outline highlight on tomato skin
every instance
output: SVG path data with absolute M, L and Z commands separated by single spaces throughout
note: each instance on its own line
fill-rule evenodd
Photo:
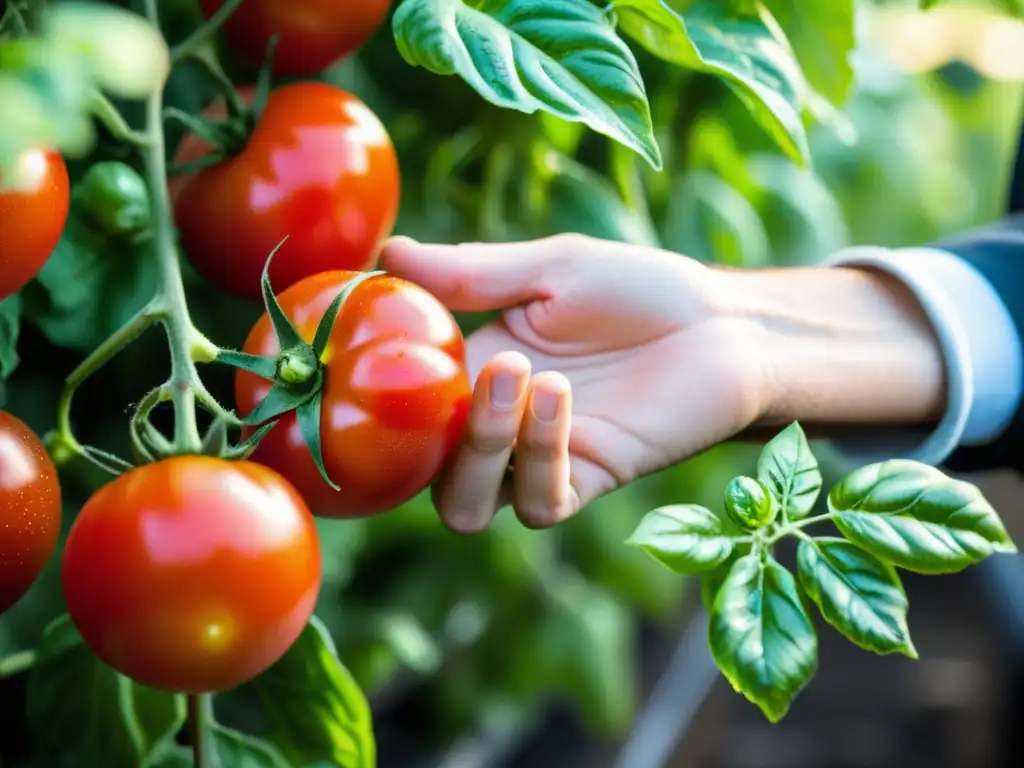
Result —
M 193 174 L 172 178 L 169 188 L 183 249 L 190 261 L 208 280 L 233 295 L 256 302 L 261 301 L 261 277 L 268 255 L 287 238 L 271 268 L 271 283 L 278 292 L 311 275 L 334 269 L 371 270 L 397 219 L 401 184 L 397 154 L 385 126 L 366 104 L 348 92 L 323 82 L 300 82 L 273 90 L 247 144 L 236 155 Z M 181 166 L 205 157 L 212 148 L 192 133 L 179 146 L 175 160 Z M 213 120 L 225 116 L 224 105 L 217 104 L 204 113 Z M 251 105 L 256 91 L 250 87 L 238 89 L 244 102 Z
M 94 494 L 77 516 L 66 541 L 62 565 L 62 581 L 69 614 L 85 641 L 104 663 L 135 681 L 159 689 L 192 694 L 228 690 L 258 675 L 283 655 L 299 636 L 312 614 L 321 584 L 320 546 L 313 517 L 299 493 L 275 471 L 251 462 L 232 462 L 204 456 L 179 456 L 139 467 L 119 476 Z
M 38 578 L 54 551 L 59 537 L 62 516 L 61 491 L 57 472 L 39 437 L 19 419 L 8 412 L 0 411 L 0 614 L 10 608 L 27 592 Z
M 224 24 L 223 33 L 233 49 L 254 64 L 262 62 L 270 40 L 275 34 L 279 36 L 272 63 L 272 72 L 278 76 L 301 77 L 317 75 L 334 63 L 352 53 L 365 42 L 384 22 L 391 4 L 390 0 L 245 0 Z M 224 0 L 199 0 L 203 15 L 208 19 L 224 4 Z
M 19 187 L 0 190 L 0 301 L 20 290 L 40 271 L 58 244 L 67 220 L 70 204 L 70 183 L 65 161 L 59 152 L 34 148 L 22 154 L 19 161 Z
M 435 480 L 459 443 L 468 416 L 471 393 L 463 336 L 453 316 L 436 298 L 415 284 L 393 277 L 380 275 L 359 285 L 340 308 L 325 355 L 321 432 L 322 456 L 328 475 L 342 490 L 336 491 L 325 482 L 314 463 L 293 412 L 286 413 L 260 443 L 251 459 L 276 469 L 298 488 L 316 516 L 335 518 L 363 517 L 387 512 L 414 497 Z M 277 296 L 278 302 L 304 339 L 311 340 L 327 307 L 356 272 L 334 271 L 307 278 Z M 267 396 L 271 382 L 239 369 L 234 380 L 238 413 L 247 415 Z M 280 352 L 268 317 L 265 313 L 252 328 L 242 350 L 250 354 L 272 356 Z

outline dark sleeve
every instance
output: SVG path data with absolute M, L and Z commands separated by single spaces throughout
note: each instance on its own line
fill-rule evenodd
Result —
M 1001 222 L 939 244 L 941 248 L 959 255 L 981 272 L 995 289 L 1009 311 L 1020 337 L 1024 339 L 1024 136 L 1022 136 L 1021 150 L 1018 157 L 1010 198 L 1010 210 L 1015 212 Z M 1011 468 L 1024 475 L 1024 397 L 1012 421 L 1001 436 L 988 445 L 958 449 L 945 463 L 950 469 L 959 472 L 1004 468 Z

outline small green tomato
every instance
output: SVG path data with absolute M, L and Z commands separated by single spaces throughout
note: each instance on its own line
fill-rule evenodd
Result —
M 731 519 L 744 530 L 751 531 L 764 527 L 773 521 L 777 513 L 777 506 L 769 490 L 759 480 L 746 476 L 739 476 L 732 479 L 725 490 L 725 508 Z

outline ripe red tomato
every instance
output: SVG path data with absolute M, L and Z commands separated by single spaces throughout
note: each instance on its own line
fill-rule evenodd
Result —
M 98 490 L 81 510 L 67 538 L 62 565 L 62 581 L 69 614 L 91 649 L 108 665 L 132 679 L 155 688 L 185 693 L 221 692 L 251 679 L 278 660 L 298 637 L 312 613 L 321 583 L 320 549 L 314 520 L 298 492 L 274 471 L 260 465 L 199 456 L 182 456 L 135 468 Z
M 66 166 L 60 153 L 35 149 L 24 153 L 19 161 L 32 184 L 28 190 L 12 189 L 0 193 L 0 301 L 16 293 L 38 273 L 55 248 L 61 236 L 68 216 L 70 187 Z
M 271 277 L 275 290 L 282 290 L 308 276 L 332 269 L 369 270 L 374 264 L 384 241 L 391 233 L 397 216 L 400 182 L 397 156 L 385 127 L 363 102 L 342 90 L 323 83 L 297 83 L 274 90 L 248 144 L 237 156 L 171 184 L 176 219 L 185 253 L 204 275 L 230 293 L 254 300 L 261 298 L 260 279 L 267 257 L 286 235 L 290 238 L 272 264 Z M 178 162 L 189 162 L 204 156 L 210 148 L 195 136 L 188 136 L 178 152 Z M 250 103 L 254 94 L 249 88 L 241 94 Z
M 458 443 L 468 414 L 471 388 L 464 361 L 464 344 L 460 329 L 448 311 L 425 290 L 402 279 L 380 276 L 358 286 L 340 309 L 324 359 L 326 363 L 321 416 L 322 455 L 328 474 L 342 489 L 337 493 L 320 477 L 292 413 L 285 414 L 259 445 L 252 458 L 277 470 L 298 487 L 316 515 L 339 518 L 367 516 L 390 510 L 413 497 L 433 481 Z M 324 311 L 354 273 L 337 271 L 309 277 L 277 296 L 282 307 L 305 339 L 311 340 Z M 249 414 L 268 393 L 271 383 L 245 371 L 236 372 L 236 402 L 240 413 Z M 275 355 L 279 350 L 266 313 L 252 329 L 243 349 L 250 354 Z
M 57 472 L 41 441 L 25 424 L 10 414 L 0 410 L 0 614 L 21 598 L 37 579 L 55 548 L 61 526 L 61 494 Z
M 280 37 L 274 53 L 272 70 L 275 74 L 290 77 L 314 76 L 358 47 L 382 24 L 389 9 L 390 0 L 245 0 L 223 26 L 225 37 L 238 52 L 253 63 L 263 62 L 269 40 L 276 32 Z M 201 0 L 200 5 L 205 17 L 209 18 L 224 4 L 224 0 Z

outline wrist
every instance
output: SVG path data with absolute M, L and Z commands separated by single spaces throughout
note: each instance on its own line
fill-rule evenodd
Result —
M 729 299 L 724 311 L 741 320 L 757 334 L 764 375 L 761 413 L 754 426 L 778 426 L 797 420 L 808 425 L 842 425 L 927 424 L 937 422 L 946 408 L 946 374 L 940 343 L 926 314 L 910 290 L 895 277 L 871 269 L 838 267 L 822 269 L 715 270 Z

